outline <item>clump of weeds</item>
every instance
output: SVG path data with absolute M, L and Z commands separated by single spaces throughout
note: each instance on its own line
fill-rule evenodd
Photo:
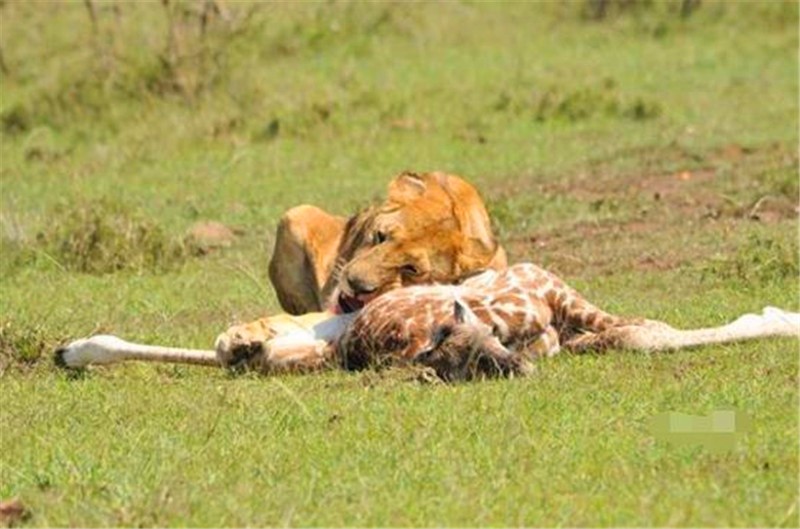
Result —
M 44 328 L 40 326 L 20 326 L 9 320 L 0 321 L 0 374 L 4 373 L 11 365 L 18 366 L 32 366 L 42 358 L 46 351 L 52 350 L 58 342 L 50 338 Z
M 77 206 L 58 206 L 48 217 L 48 225 L 38 233 L 29 246 L 35 256 L 45 255 L 67 270 L 99 275 L 125 270 L 140 271 L 165 271 L 177 267 L 193 254 L 192 247 L 184 238 L 170 237 L 159 224 L 143 214 L 117 202 L 101 201 Z
M 701 273 L 704 278 L 712 276 L 728 280 L 738 280 L 745 284 L 774 282 L 789 278 L 796 278 L 800 272 L 797 247 L 772 236 L 761 234 L 751 234 L 746 243 L 730 256 L 716 258 L 711 260 L 709 264 L 703 266 Z
M 598 116 L 603 116 L 640 121 L 658 118 L 662 113 L 662 107 L 659 102 L 642 96 L 631 96 L 620 93 L 614 80 L 608 79 L 599 84 L 571 87 L 557 86 L 517 90 L 513 93 L 503 92 L 492 106 L 497 111 L 511 111 L 528 115 L 538 122 L 560 121 L 575 122 L 586 120 Z

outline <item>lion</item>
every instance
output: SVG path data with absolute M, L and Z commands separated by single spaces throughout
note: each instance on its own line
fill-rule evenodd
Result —
M 304 205 L 292 208 L 283 215 L 278 226 L 273 254 L 269 267 L 269 276 L 282 307 L 288 314 L 299 315 L 338 307 L 343 312 L 350 312 L 381 293 L 400 286 L 434 283 L 449 284 L 475 272 L 489 268 L 501 270 L 507 266 L 506 253 L 495 239 L 484 203 L 475 188 L 457 176 L 440 172 L 422 173 L 403 172 L 389 183 L 386 201 L 379 205 L 367 208 L 349 219 L 332 215 L 314 206 Z
M 280 304 L 286 313 L 231 327 L 225 334 L 227 348 L 244 350 L 261 344 L 278 334 L 309 328 L 335 314 L 352 313 L 385 292 L 404 286 L 427 284 L 453 284 L 486 269 L 503 270 L 508 266 L 506 252 L 495 238 L 484 202 L 474 187 L 458 176 L 441 172 L 417 173 L 405 171 L 389 182 L 386 200 L 381 204 L 367 208 L 348 219 L 330 214 L 315 206 L 301 205 L 288 210 L 279 221 L 273 254 L 269 266 L 269 276 Z

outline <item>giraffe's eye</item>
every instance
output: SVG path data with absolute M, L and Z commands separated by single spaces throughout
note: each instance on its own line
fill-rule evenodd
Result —
M 419 269 L 415 266 L 411 264 L 407 264 L 400 267 L 400 271 L 403 275 L 410 276 L 416 276 L 420 274 Z
M 372 241 L 373 245 L 379 245 L 385 242 L 386 242 L 387 238 L 388 238 L 386 233 L 382 231 L 374 231 Z

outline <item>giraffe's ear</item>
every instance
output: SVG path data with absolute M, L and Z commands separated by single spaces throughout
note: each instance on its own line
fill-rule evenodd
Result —
M 454 319 L 456 324 L 463 324 L 475 326 L 482 322 L 480 321 L 471 309 L 465 304 L 459 300 L 454 300 Z
M 454 319 L 457 324 L 463 324 L 465 317 L 465 308 L 463 304 L 457 300 L 454 303 Z

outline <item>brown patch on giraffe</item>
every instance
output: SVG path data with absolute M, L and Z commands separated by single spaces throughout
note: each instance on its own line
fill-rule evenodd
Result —
M 491 326 L 492 322 L 490 314 L 490 308 L 482 303 L 469 303 L 470 308 L 478 319 L 486 325 Z
M 515 292 L 504 292 L 500 289 L 501 293 L 493 298 L 492 303 L 494 307 L 505 305 L 510 305 L 518 309 L 524 308 L 526 302 Z M 526 289 L 531 287 L 530 283 L 525 283 Z
M 533 278 L 531 282 L 530 283 L 531 288 L 536 289 L 540 289 L 544 288 L 547 284 L 548 283 L 548 279 L 543 277 L 536 277 L 538 278 Z

